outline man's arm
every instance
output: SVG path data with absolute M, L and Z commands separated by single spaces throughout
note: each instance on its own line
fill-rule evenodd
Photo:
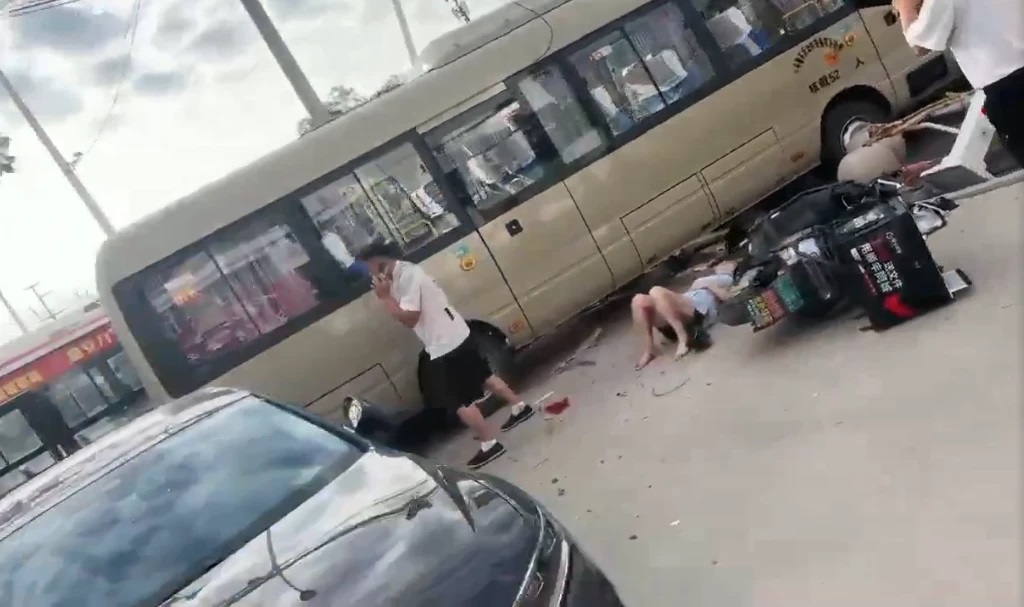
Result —
M 914 11 L 912 15 L 904 19 L 904 32 L 909 44 L 915 48 L 936 51 L 946 50 L 953 33 L 955 22 L 955 8 L 952 0 L 924 0 L 918 11 Z
M 422 271 L 415 267 L 406 272 L 393 290 L 391 279 L 375 279 L 374 289 L 388 314 L 404 325 L 410 328 L 415 327 L 421 317 Z M 397 291 L 398 299 L 393 293 Z
M 382 302 L 387 312 L 394 318 L 407 327 L 414 328 L 420 319 L 421 313 L 419 309 L 413 310 L 404 309 L 400 303 L 388 294 L 386 297 L 382 298 Z

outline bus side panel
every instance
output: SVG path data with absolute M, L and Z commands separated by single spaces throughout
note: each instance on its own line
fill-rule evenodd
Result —
M 790 171 L 775 133 L 769 130 L 756 137 L 731 153 L 703 169 L 702 173 L 723 216 L 728 217 L 735 215 L 751 204 L 769 194 L 776 188 L 788 180 Z
M 906 79 L 908 73 L 941 53 L 932 53 L 920 58 L 908 44 L 898 20 L 890 16 L 893 12 L 891 7 L 876 7 L 860 10 L 860 18 L 867 30 L 894 88 L 895 101 L 894 108 L 902 109 L 913 101 Z M 946 84 L 955 75 L 951 74 L 949 79 L 939 84 Z
M 645 264 L 649 265 L 674 253 L 679 247 L 679 226 L 699 224 L 708 221 L 711 202 L 698 177 L 691 177 L 665 193 L 657 197 L 623 217 L 622 221 Z
M 613 288 L 611 272 L 573 198 L 562 183 L 558 183 L 490 222 L 479 230 L 535 332 L 542 333 L 574 315 L 582 308 L 606 295 Z
M 393 385 L 380 365 L 375 365 L 363 373 L 343 384 L 311 403 L 306 408 L 313 413 L 339 423 L 343 423 L 343 401 L 347 396 L 357 395 L 375 404 L 380 404 L 385 407 L 397 401 L 397 393 Z
M 420 346 L 414 334 L 388 316 L 372 293 L 365 293 L 359 298 L 249 360 L 212 382 L 214 386 L 244 388 L 282 401 L 305 405 L 320 401 L 318 406 L 330 408 L 349 395 L 364 397 L 384 407 L 413 408 L 414 404 L 402 398 L 389 373 L 416 356 Z M 349 384 L 355 392 L 349 394 L 340 389 Z
M 763 119 L 748 124 L 719 110 L 721 91 L 701 101 L 568 178 L 565 183 L 577 201 L 602 250 L 609 251 L 626 243 L 639 250 L 647 246 L 640 243 L 634 245 L 622 219 L 650 202 L 680 186 L 706 166 L 764 130 Z M 677 249 L 695 238 L 719 220 L 716 210 L 710 202 L 702 206 L 695 202 L 682 221 L 676 223 L 674 242 L 657 247 Z M 643 259 L 639 265 L 612 266 L 619 284 L 633 277 L 649 259 Z

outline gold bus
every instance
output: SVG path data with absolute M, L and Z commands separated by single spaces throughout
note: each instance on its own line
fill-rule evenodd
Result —
M 858 9 L 847 0 L 526 0 L 508 5 L 435 41 L 424 50 L 419 77 L 123 230 L 104 244 L 96 261 L 102 301 L 153 399 L 177 397 L 207 385 L 242 387 L 337 418 L 345 395 L 354 395 L 410 412 L 422 403 L 416 337 L 380 312 L 367 285 L 338 261 L 376 238 L 393 241 L 435 277 L 466 317 L 496 363 L 510 350 L 524 346 L 801 175 L 840 156 L 852 125 L 899 112 L 946 82 L 956 71 L 943 54 L 919 58 L 906 44 L 894 14 L 887 7 Z

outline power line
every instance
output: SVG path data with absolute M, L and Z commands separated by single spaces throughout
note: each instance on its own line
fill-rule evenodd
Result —
M 132 17 L 129 21 L 128 28 L 125 33 L 125 37 L 128 38 L 128 46 L 119 79 L 115 86 L 110 105 L 92 140 L 83 151 L 76 154 L 71 162 L 72 168 L 77 168 L 78 164 L 92 151 L 110 124 L 115 110 L 119 101 L 123 86 L 131 69 L 133 58 L 133 52 L 139 25 L 143 0 L 135 0 Z
M 15 0 L 10 4 L 8 4 L 3 13 L 10 17 L 21 17 L 43 11 L 73 4 L 82 0 L 24 0 L 20 2 Z

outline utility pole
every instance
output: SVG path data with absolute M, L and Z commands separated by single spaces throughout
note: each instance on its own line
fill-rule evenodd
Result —
M 45 297 L 51 293 L 49 292 L 40 293 L 38 290 L 39 283 L 35 283 L 25 288 L 34 295 L 39 302 L 45 313 L 40 319 L 56 320 L 60 312 L 64 310 L 56 311 L 52 310 L 46 302 Z
M 0 88 L 4 89 L 14 104 L 58 167 L 103 232 L 108 237 L 112 236 L 116 231 L 102 210 L 75 173 L 73 169 L 60 153 L 39 122 L 0 68 Z
M 445 0 L 452 3 L 451 11 L 456 18 L 462 22 L 467 24 L 471 22 L 471 20 L 468 6 L 464 0 Z
M 401 0 L 392 0 L 397 20 L 403 37 L 404 43 L 412 65 L 416 64 L 418 55 L 415 46 Z
M 304 106 L 311 119 L 311 127 L 315 129 L 329 122 L 331 118 L 327 108 L 317 94 L 266 12 L 260 0 L 240 0 L 240 1 L 288 81 Z
M 13 306 L 5 296 L 0 291 L 0 302 L 20 329 L 23 334 L 29 333 L 29 329 L 27 325 Z

